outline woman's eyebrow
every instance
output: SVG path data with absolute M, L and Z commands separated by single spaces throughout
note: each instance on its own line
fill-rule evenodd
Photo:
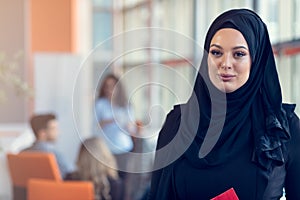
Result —
M 231 48 L 235 50 L 237 49 L 244 48 L 242 49 L 248 50 L 248 48 L 244 46 L 240 45 L 242 46 L 238 46 Z M 216 44 L 211 44 L 210 47 L 216 47 L 220 49 L 223 49 L 220 45 Z
M 237 46 L 232 49 L 238 49 L 242 48 L 248 50 L 248 48 L 244 46 Z
M 224 49 L 219 45 L 215 44 L 211 44 L 210 47 L 216 47 L 222 49 Z

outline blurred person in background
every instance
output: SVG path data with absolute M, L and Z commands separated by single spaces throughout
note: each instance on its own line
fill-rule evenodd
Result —
M 124 89 L 119 80 L 116 76 L 112 74 L 108 74 L 104 79 L 99 89 L 99 97 L 96 101 L 95 106 L 96 117 L 103 132 L 105 140 L 108 146 L 111 151 L 116 157 L 119 167 L 126 169 L 126 164 L 123 163 L 124 161 L 123 155 L 133 150 L 134 144 L 131 136 L 135 134 L 136 130 L 134 117 L 132 108 L 129 103 L 126 96 Z
M 52 153 L 55 155 L 60 171 L 62 178 L 65 179 L 68 174 L 73 172 L 73 165 L 64 157 L 62 153 L 55 148 L 55 143 L 57 140 L 59 134 L 58 123 L 58 122 L 55 115 L 51 113 L 47 113 L 45 114 L 41 114 L 33 115 L 30 120 L 30 123 L 31 127 L 36 139 L 34 143 L 29 147 L 21 151 L 36 151 L 43 152 Z
M 114 157 L 103 140 L 99 137 L 94 137 L 84 140 L 81 144 L 77 160 L 77 170 L 67 178 L 70 180 L 78 180 L 89 181 L 93 182 L 95 191 L 95 200 L 119 200 L 123 199 L 124 191 L 124 186 L 122 181 L 119 177 L 117 169 L 117 165 L 116 161 Z
M 112 153 L 116 159 L 120 177 L 123 179 L 126 188 L 125 189 L 124 199 L 132 199 L 131 193 L 132 187 L 132 175 L 128 171 L 130 166 L 129 165 L 131 161 L 130 154 L 133 150 L 135 146 L 134 140 L 133 140 L 137 133 L 137 128 L 132 107 L 127 99 L 125 91 L 121 82 L 118 77 L 113 74 L 107 74 L 104 78 L 99 88 L 99 94 L 98 98 L 95 103 L 95 109 L 97 120 L 99 124 L 102 134 L 101 136 L 104 140 Z

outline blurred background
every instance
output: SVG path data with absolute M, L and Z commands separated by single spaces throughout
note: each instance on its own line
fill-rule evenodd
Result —
M 143 136 L 148 139 L 144 144 L 149 151 L 154 149 L 157 134 L 169 110 L 176 104 L 185 102 L 190 95 L 206 32 L 213 19 L 223 11 L 233 8 L 248 8 L 257 12 L 267 25 L 276 59 L 283 92 L 283 101 L 290 103 L 300 103 L 300 0 L 147 0 L 0 0 L 0 148 L 0 199 L 11 199 L 11 186 L 6 164 L 6 152 L 16 152 L 32 143 L 34 139 L 27 121 L 33 113 L 53 112 L 58 116 L 60 132 L 57 148 L 73 162 L 75 162 L 81 140 L 95 134 L 95 123 L 94 104 L 98 85 L 104 75 L 109 72 L 117 74 L 123 80 L 130 102 L 134 109 L 135 118 L 142 123 Z M 300 115 L 300 107 L 296 107 L 296 112 Z

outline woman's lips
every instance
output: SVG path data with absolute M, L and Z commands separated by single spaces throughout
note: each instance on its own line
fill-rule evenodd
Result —
M 223 81 L 228 81 L 232 80 L 235 76 L 236 75 L 228 74 L 219 74 L 220 79 Z

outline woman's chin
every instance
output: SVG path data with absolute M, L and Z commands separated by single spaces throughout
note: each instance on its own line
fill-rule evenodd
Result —
M 215 87 L 222 92 L 227 93 L 231 93 L 237 90 L 238 88 L 233 87 L 230 85 L 225 84 L 227 83 L 223 84 L 224 83 L 220 84 L 217 86 Z

